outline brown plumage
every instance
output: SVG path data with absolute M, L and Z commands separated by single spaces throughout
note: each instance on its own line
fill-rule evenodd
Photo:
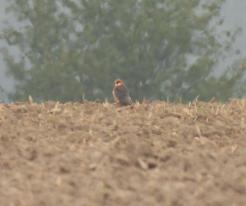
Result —
M 116 103 L 121 106 L 126 106 L 132 104 L 132 101 L 130 96 L 129 95 L 128 89 L 126 87 L 123 80 L 119 79 L 118 79 L 114 81 L 114 85 L 115 83 L 113 90 L 113 96 Z

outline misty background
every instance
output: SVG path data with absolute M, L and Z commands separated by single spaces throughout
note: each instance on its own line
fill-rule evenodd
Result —
M 235 31 L 239 31 L 235 36 L 235 40 L 228 51 L 222 54 L 217 60 L 214 67 L 215 68 L 213 72 L 215 76 L 219 76 L 221 74 L 230 66 L 233 71 L 233 65 L 240 65 L 244 65 L 244 60 L 246 56 L 246 16 L 245 12 L 246 8 L 246 1 L 238 0 L 226 0 L 222 5 L 220 9 L 220 14 L 216 17 L 216 21 L 220 21 L 219 26 L 215 28 L 215 36 L 223 32 L 230 35 Z M 11 13 L 6 12 L 6 8 L 11 4 L 15 3 L 15 1 L 0 0 L 0 30 L 2 31 L 9 26 L 16 28 L 21 28 L 22 23 L 16 21 L 16 20 Z M 15 85 L 16 81 L 13 75 L 7 75 L 8 67 L 4 61 L 1 54 L 0 61 L 1 66 L 0 69 L 0 85 L 5 92 L 5 93 L 12 92 L 16 90 Z M 11 54 L 15 57 L 19 55 L 18 50 L 13 46 L 8 45 L 4 39 L 0 39 L 0 48 L 8 48 Z M 110 91 L 106 93 L 102 95 L 100 89 L 96 89 L 89 95 L 89 99 L 105 98 L 109 98 Z M 118 72 L 126 79 L 129 84 L 130 89 L 134 90 L 134 84 L 132 83 L 133 79 L 128 79 L 128 75 L 123 72 Z M 8 99 L 12 100 L 25 99 L 22 95 L 27 96 L 27 93 L 21 95 L 10 95 Z M 164 96 L 160 95 L 158 96 L 153 96 L 153 99 L 161 99 L 169 97 L 170 95 Z M 37 95 L 37 99 L 44 100 L 49 99 L 49 95 L 42 97 Z M 83 87 L 77 94 L 86 95 L 86 91 L 87 90 L 83 91 Z M 77 100 L 77 97 L 69 97 L 61 100 Z M 245 97 L 245 93 L 242 91 L 238 97 Z M 197 93 L 193 95 L 190 95 L 188 99 L 201 94 Z M 144 84 L 140 79 L 139 88 L 145 88 L 140 85 Z M 212 97 L 210 94 L 204 97 L 205 100 Z M 7 100 L 6 96 L 1 98 L 3 102 Z M 143 98 L 145 94 L 142 94 L 137 97 L 139 98 Z M 180 96 L 185 95 L 184 89 Z M 146 97 L 152 98 L 152 96 L 147 94 Z M 104 89 L 109 90 L 110 85 Z M 25 90 L 30 93 L 31 93 L 31 90 Z M 137 93 L 139 89 L 133 92 Z M 230 96 L 225 96 L 227 97 L 221 99 L 225 99 Z M 86 78 L 90 78 L 86 74 Z M 160 92 L 165 93 L 165 90 Z M 241 63 L 237 64 L 237 61 Z M 74 77 L 78 79 L 78 76 Z M 109 79 L 105 79 L 106 82 Z M 144 81 L 148 83 L 148 80 Z M 168 80 L 162 80 L 164 82 Z M 54 98 L 59 100 L 59 98 Z M 242 73 L 242 75 L 246 73 Z

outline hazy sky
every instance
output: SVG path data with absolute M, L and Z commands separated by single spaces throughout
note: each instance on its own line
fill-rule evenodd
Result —
M 223 7 L 221 13 L 222 18 L 223 16 L 224 22 L 223 28 L 226 30 L 234 30 L 239 27 L 242 28 L 242 33 L 238 36 L 236 41 L 234 45 L 234 49 L 232 50 L 231 54 L 228 54 L 227 61 L 224 62 L 224 64 L 232 63 L 234 58 L 246 57 L 246 12 L 245 14 L 246 8 L 246 0 L 226 0 L 226 2 Z M 235 54 L 238 49 L 240 50 L 240 55 Z
M 221 14 L 222 18 L 224 19 L 223 30 L 232 30 L 238 27 L 240 27 L 244 30 L 242 32 L 235 43 L 234 48 L 223 63 L 217 68 L 220 69 L 233 62 L 233 59 L 240 57 L 246 57 L 246 12 L 245 14 L 246 8 L 246 0 L 227 0 L 222 9 Z M 10 79 L 6 77 L 4 65 L 1 56 L 0 57 L 0 86 L 1 86 L 5 89 L 9 89 L 12 87 L 13 83 Z M 3 29 L 5 22 L 7 18 L 4 12 L 5 9 L 8 2 L 11 2 L 7 0 L 0 0 L 0 31 Z M 239 56 L 235 54 L 237 49 L 240 49 L 241 52 Z M 3 45 L 1 41 L 0 44 L 0 49 L 2 45 Z

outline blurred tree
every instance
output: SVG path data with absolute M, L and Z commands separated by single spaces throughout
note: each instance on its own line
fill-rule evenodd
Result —
M 221 80 L 216 86 L 217 86 L 216 90 L 220 90 L 223 95 L 224 99 L 227 99 L 231 97 L 235 98 L 238 97 L 242 98 L 246 98 L 246 58 L 242 59 L 239 59 L 235 61 L 231 67 L 229 67 L 227 71 L 222 75 Z M 235 85 L 232 87 L 230 87 L 230 85 Z
M 221 52 L 228 47 L 227 43 L 220 44 L 214 33 L 212 22 L 219 13 L 223 0 L 204 1 L 200 0 L 126 0 L 122 1 L 108 0 L 68 0 L 64 1 L 56 0 L 14 0 L 13 4 L 9 7 L 8 12 L 12 12 L 21 26 L 17 28 L 11 26 L 3 32 L 2 39 L 6 40 L 10 48 L 18 48 L 21 55 L 16 58 L 8 48 L 3 52 L 9 74 L 17 80 L 16 92 L 10 95 L 12 99 L 24 99 L 30 94 L 37 100 L 78 100 L 83 94 L 87 99 L 106 98 L 111 97 L 112 83 L 115 78 L 122 78 L 126 80 L 129 89 L 134 99 L 153 98 L 174 100 L 179 97 L 188 100 L 193 99 L 199 95 L 201 99 L 208 99 L 214 96 L 224 99 L 232 95 L 232 89 L 228 90 L 226 94 L 222 92 L 229 88 L 233 88 L 238 81 L 229 81 L 233 78 L 240 78 L 240 75 L 227 78 L 214 78 L 212 74 L 214 66 Z
M 3 88 L 0 86 L 0 104 L 2 101 L 3 103 L 5 99 L 6 101 L 6 94 Z

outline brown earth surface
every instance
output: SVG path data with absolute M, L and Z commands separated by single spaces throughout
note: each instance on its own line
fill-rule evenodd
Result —
M 246 206 L 246 100 L 233 100 L 225 104 L 213 102 L 207 103 L 194 101 L 190 104 L 174 104 L 163 102 L 144 103 L 120 108 L 108 103 L 97 103 L 93 102 L 60 104 L 55 102 L 47 102 L 43 104 L 29 103 L 0 104 L 0 206 L 7 206 L 81 206 L 94 206 L 98 205 L 113 206 L 148 206 L 152 205 L 179 206 L 201 206 L 205 205 L 218 206 Z

